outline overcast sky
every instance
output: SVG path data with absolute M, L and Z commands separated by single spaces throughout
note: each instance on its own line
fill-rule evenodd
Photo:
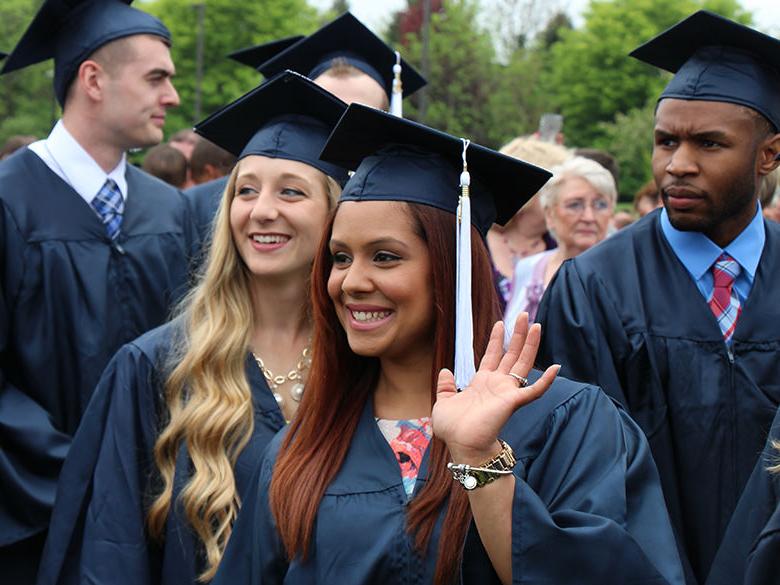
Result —
M 383 31 L 389 20 L 389 15 L 406 6 L 406 0 L 350 0 L 351 11 L 378 34 Z M 755 25 L 763 31 L 780 36 L 780 0 L 741 0 L 741 4 L 753 12 Z M 568 12 L 576 19 L 587 4 L 589 0 L 560 0 L 559 5 L 568 7 Z M 332 0 L 310 0 L 312 4 L 320 8 L 329 8 L 332 4 Z M 497 0 L 481 0 L 486 7 Z

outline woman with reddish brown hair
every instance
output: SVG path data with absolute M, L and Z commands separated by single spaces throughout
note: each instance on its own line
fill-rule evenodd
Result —
M 254 499 L 245 501 L 214 585 L 258 583 L 617 583 L 682 583 L 682 572 L 656 472 L 643 434 L 624 412 L 595 387 L 556 378 L 557 366 L 543 373 L 531 370 L 541 331 L 521 316 L 506 354 L 502 351 L 503 325 L 491 327 L 498 311 L 484 235 L 494 221 L 505 222 L 522 202 L 513 188 L 511 203 L 496 197 L 508 180 L 521 186 L 530 197 L 550 175 L 535 167 L 409 121 L 352 104 L 331 136 L 321 158 L 358 169 L 345 188 L 315 260 L 312 279 L 314 332 L 312 369 L 307 392 L 288 431 L 276 436 L 259 467 Z M 458 177 L 464 193 L 458 209 Z M 461 173 L 461 155 L 471 171 Z M 482 359 L 474 373 L 474 355 Z

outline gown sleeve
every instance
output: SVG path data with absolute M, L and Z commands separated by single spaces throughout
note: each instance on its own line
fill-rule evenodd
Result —
M 279 537 L 269 504 L 268 497 L 276 451 L 283 433 L 279 433 L 269 447 L 256 469 L 247 493 L 256 493 L 256 497 L 249 498 L 241 507 L 224 555 L 212 585 L 274 585 L 283 583 L 288 566 L 283 546 Z
M 603 290 L 596 282 L 588 284 L 582 280 L 576 263 L 570 260 L 563 263 L 542 297 L 536 319 L 542 328 L 542 340 L 538 360 L 539 364 L 546 366 L 557 363 L 562 365 L 561 375 L 599 386 L 610 396 L 626 407 L 631 408 L 624 395 L 621 375 L 616 365 L 626 356 L 620 354 L 629 353 L 629 343 L 614 302 L 598 291 Z
M 758 461 L 742 494 L 714 560 L 706 585 L 768 585 L 780 582 L 780 475 L 771 473 L 767 468 L 780 462 L 780 452 L 772 444 L 780 438 L 780 409 L 771 428 L 771 437 Z
M 104 371 L 84 416 L 61 474 L 59 491 L 38 578 L 38 585 L 61 583 L 100 583 L 144 585 L 149 582 L 154 571 L 145 528 L 145 499 L 157 422 L 154 367 L 146 355 L 130 344 L 120 349 Z
M 24 243 L 12 220 L 0 203 L 0 296 L 0 547 L 20 541 L 45 529 L 54 503 L 58 475 L 70 445 L 71 437 L 55 428 L 47 411 L 24 390 L 9 379 L 6 369 L 14 359 L 9 346 L 13 296 L 23 276 Z
M 548 421 L 541 448 L 535 457 L 521 461 L 516 468 L 516 483 L 512 514 L 512 567 L 515 583 L 639 584 L 684 584 L 683 573 L 657 472 L 644 435 L 634 422 L 596 387 L 585 387 L 554 410 Z

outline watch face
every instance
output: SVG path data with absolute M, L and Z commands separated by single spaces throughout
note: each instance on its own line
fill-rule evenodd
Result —
M 477 486 L 477 478 L 471 475 L 466 475 L 463 480 L 462 483 L 465 489 L 470 490 L 474 490 Z

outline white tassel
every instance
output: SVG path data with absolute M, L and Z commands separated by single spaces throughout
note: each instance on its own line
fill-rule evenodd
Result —
M 456 281 L 456 312 L 455 355 L 454 372 L 457 389 L 463 389 L 469 385 L 476 372 L 474 359 L 473 338 L 472 294 L 471 237 L 470 175 L 467 169 L 466 154 L 470 141 L 463 138 L 463 171 L 460 177 L 461 194 L 458 209 L 456 239 L 457 260 Z
M 403 94 L 401 78 L 401 74 L 402 70 L 400 53 L 395 50 L 396 62 L 393 68 L 394 77 L 393 82 L 390 103 L 390 113 L 398 117 L 403 118 L 403 107 L 402 102 L 403 98 Z

